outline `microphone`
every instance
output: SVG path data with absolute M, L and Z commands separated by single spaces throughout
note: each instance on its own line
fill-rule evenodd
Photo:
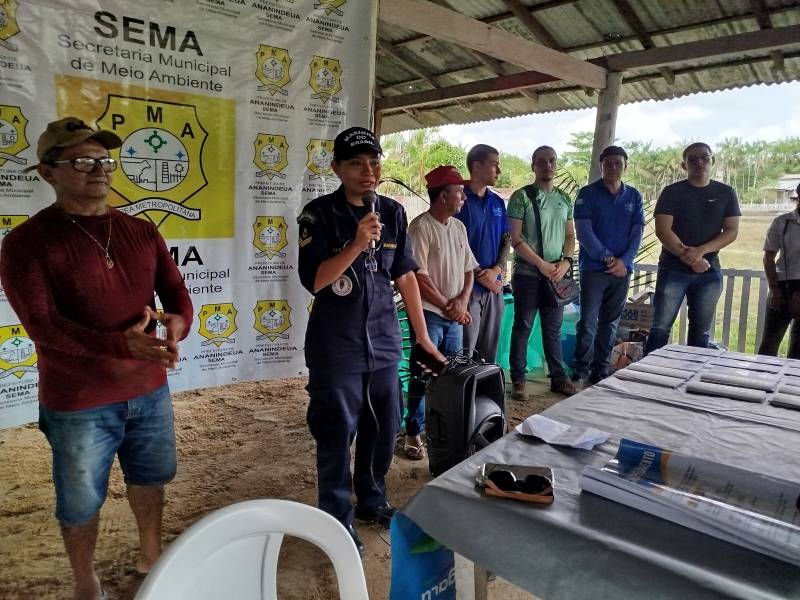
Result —
M 373 191 L 366 191 L 361 197 L 363 205 L 367 208 L 368 212 L 375 213 L 377 214 L 377 202 L 378 198 L 376 193 Z M 370 251 L 370 255 L 374 254 L 374 250 L 376 249 L 376 240 L 371 240 L 369 245 Z

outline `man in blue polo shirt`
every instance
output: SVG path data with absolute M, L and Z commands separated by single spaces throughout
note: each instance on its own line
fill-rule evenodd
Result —
M 579 384 L 587 377 L 591 385 L 608 376 L 609 359 L 619 320 L 625 305 L 634 258 L 641 244 L 644 224 L 643 202 L 640 193 L 634 188 L 621 182 L 627 166 L 627 153 L 620 146 L 609 146 L 600 153 L 602 178 L 582 188 L 576 201 L 574 212 L 575 226 L 580 247 L 579 260 L 581 291 L 580 297 L 581 315 L 577 325 L 577 336 L 572 380 Z
M 510 237 L 505 204 L 502 198 L 487 186 L 495 185 L 500 172 L 499 152 L 494 148 L 484 144 L 479 144 L 470 149 L 467 155 L 467 167 L 470 174 L 470 182 L 464 188 L 466 203 L 455 217 L 463 222 L 467 230 L 469 245 L 480 266 L 475 271 L 475 280 L 468 307 L 471 319 L 464 327 L 463 338 L 465 348 L 470 351 L 477 350 L 481 358 L 489 362 L 495 362 L 504 305 L 502 290 L 505 267 L 510 251 Z

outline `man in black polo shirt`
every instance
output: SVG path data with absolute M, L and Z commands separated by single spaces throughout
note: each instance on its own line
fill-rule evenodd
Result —
M 707 347 L 716 305 L 722 289 L 722 279 L 718 251 L 733 242 L 737 238 L 740 213 L 736 192 L 732 187 L 711 179 L 710 174 L 714 159 L 710 146 L 698 141 L 684 149 L 682 167 L 687 173 L 687 178 L 664 188 L 656 204 L 655 213 L 656 234 L 662 244 L 655 294 L 655 315 L 645 350 L 646 354 L 665 345 L 684 297 L 687 301 L 689 326 L 687 342 L 690 346 Z

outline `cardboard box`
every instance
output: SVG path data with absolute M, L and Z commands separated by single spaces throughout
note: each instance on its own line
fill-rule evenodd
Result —
M 629 329 L 643 329 L 649 331 L 652 325 L 654 313 L 653 297 L 655 293 L 654 289 L 650 288 L 649 287 L 629 298 L 625 305 L 619 324 Z

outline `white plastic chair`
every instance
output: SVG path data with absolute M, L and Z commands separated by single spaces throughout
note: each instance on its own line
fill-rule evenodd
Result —
M 241 502 L 215 511 L 188 528 L 168 547 L 141 585 L 134 600 L 275 600 L 277 596 L 277 567 L 280 548 L 284 534 L 303 539 L 321 548 L 330 558 L 337 576 L 340 597 L 344 600 L 369 600 L 362 564 L 356 546 L 345 528 L 333 517 L 314 507 L 295 502 L 276 499 L 265 499 Z

